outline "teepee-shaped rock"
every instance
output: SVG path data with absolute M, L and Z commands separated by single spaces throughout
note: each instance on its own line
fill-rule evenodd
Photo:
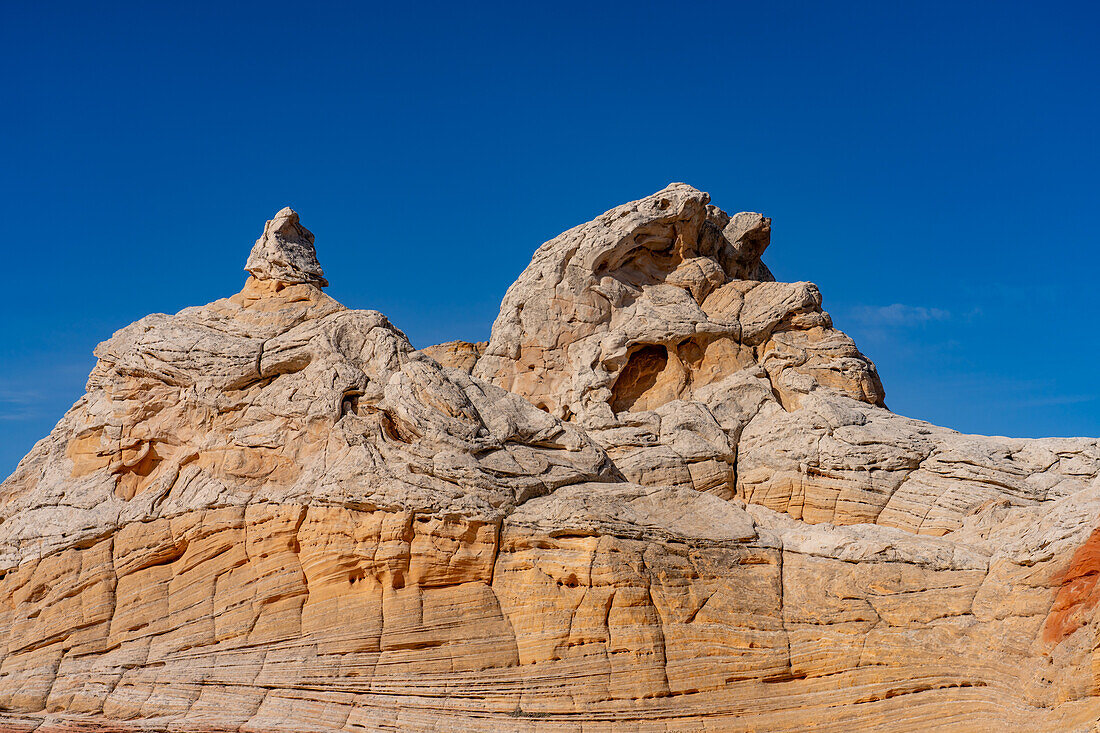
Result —
M 323 287 L 328 285 L 316 255 L 313 234 L 299 223 L 298 214 L 289 207 L 284 207 L 265 226 L 263 234 L 255 243 L 244 268 L 254 277 L 261 280 L 273 280 L 290 284 L 297 283 L 308 283 Z

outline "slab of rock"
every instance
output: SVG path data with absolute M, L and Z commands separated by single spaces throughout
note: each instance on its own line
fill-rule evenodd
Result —
M 99 345 L 86 393 L 0 487 L 0 730 L 339 731 L 697 731 L 1091 731 L 1100 717 L 1100 445 L 1094 438 L 1026 440 L 963 435 L 889 412 L 875 367 L 832 323 L 812 283 L 777 283 L 760 259 L 770 239 L 771 220 L 757 213 L 726 214 L 690 185 L 676 185 L 617 208 L 544 244 L 506 295 L 488 344 L 453 342 L 418 351 L 381 313 L 347 309 L 326 295 L 311 235 L 286 208 L 269 223 L 250 254 L 243 291 L 205 306 L 148 316 Z

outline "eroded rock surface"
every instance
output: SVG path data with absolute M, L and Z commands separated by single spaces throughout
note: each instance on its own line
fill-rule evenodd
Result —
M 621 206 L 543 245 L 505 297 L 488 344 L 449 343 L 419 351 L 381 313 L 349 310 L 330 298 L 310 233 L 287 208 L 268 224 L 249 257 L 244 290 L 229 299 L 135 322 L 99 346 L 86 394 L 0 487 L 0 730 L 343 731 L 505 731 L 1094 730 L 1100 715 L 1100 477 L 1100 446 L 1095 439 L 1024 440 L 963 435 L 889 412 L 875 367 L 831 321 L 813 284 L 776 282 L 760 258 L 770 240 L 770 220 L 755 213 L 727 215 L 691 186 L 674 184 L 650 197 Z

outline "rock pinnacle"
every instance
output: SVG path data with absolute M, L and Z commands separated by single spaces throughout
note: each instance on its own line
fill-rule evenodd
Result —
M 298 214 L 289 207 L 285 207 L 266 223 L 262 236 L 255 242 L 244 269 L 254 277 L 263 280 L 274 280 L 290 284 L 299 283 L 308 283 L 323 287 L 328 285 L 316 255 L 313 234 L 299 223 Z

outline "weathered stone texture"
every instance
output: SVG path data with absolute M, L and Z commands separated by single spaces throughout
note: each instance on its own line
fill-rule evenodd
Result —
M 1090 731 L 1100 717 L 1100 446 L 1095 439 L 1024 440 L 963 435 L 888 412 L 875 366 L 831 322 L 815 285 L 778 283 L 759 259 L 770 238 L 771 221 L 757 213 L 727 215 L 691 186 L 676 183 L 648 198 L 621 206 L 543 245 L 506 295 L 488 344 L 454 342 L 418 351 L 379 312 L 349 310 L 327 296 L 311 235 L 288 208 L 267 224 L 248 261 L 249 278 L 239 295 L 174 315 L 149 315 L 100 345 L 86 393 L 0 488 L 0 731 L 802 731 Z

